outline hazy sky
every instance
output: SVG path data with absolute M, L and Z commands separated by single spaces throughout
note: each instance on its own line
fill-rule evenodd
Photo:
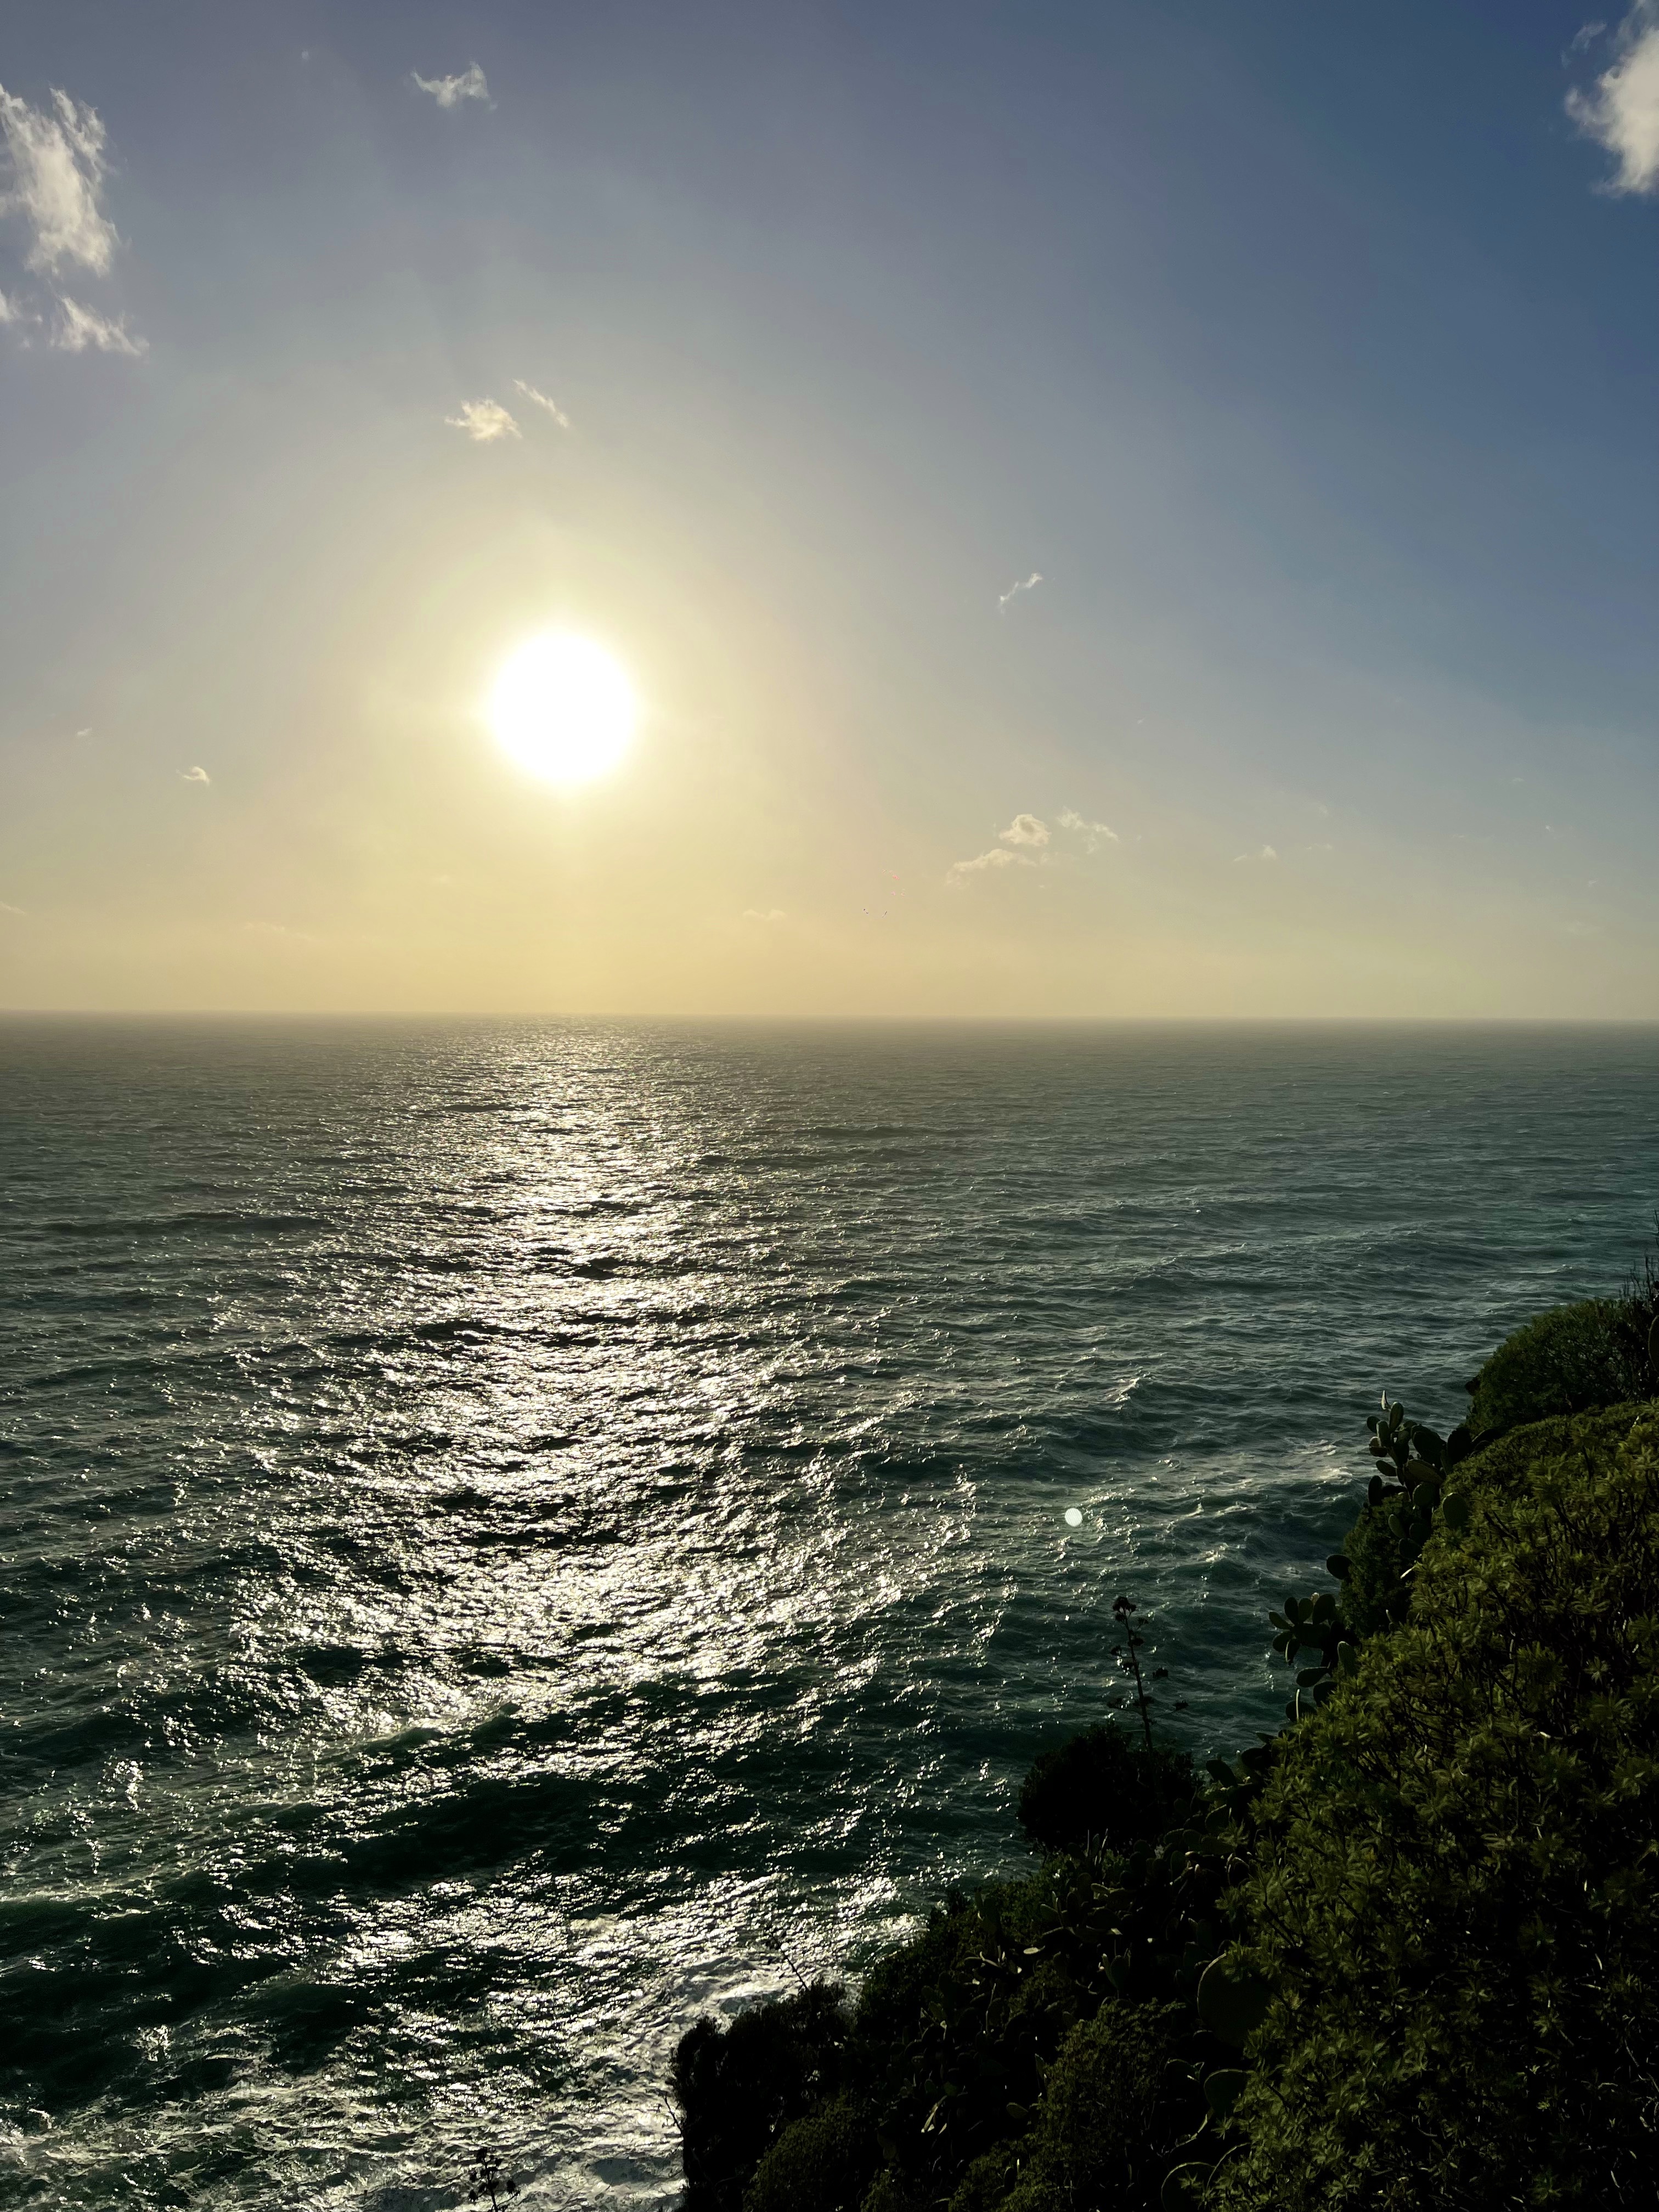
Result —
M 0 1004 L 18 1007 L 514 1009 L 605 1012 L 1659 1015 L 1659 8 L 1603 21 L 1540 0 L 10 0 L 0 24 Z M 550 627 L 600 642 L 632 676 L 644 713 L 623 763 L 578 790 L 541 783 L 501 750 L 480 709 L 505 656 Z

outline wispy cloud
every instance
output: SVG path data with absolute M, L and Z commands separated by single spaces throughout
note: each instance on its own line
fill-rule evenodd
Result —
M 199 765 L 194 765 L 188 770 L 181 773 L 180 780 L 192 784 L 205 785 L 210 783 L 211 780 L 207 771 Z
M 26 910 L 8 902 L 0 901 L 0 913 L 5 914 L 21 918 L 26 918 Z
M 1087 820 L 1074 810 L 1066 808 L 1056 817 L 1059 826 L 1065 830 L 1083 836 L 1085 841 L 1085 849 L 1091 853 L 1097 851 L 1103 838 L 1112 842 L 1120 842 L 1117 832 L 1103 822 Z
M 58 88 L 52 91 L 50 109 L 38 109 L 0 86 L 0 125 L 9 157 L 10 184 L 0 203 L 5 213 L 21 213 L 34 234 L 26 260 L 31 269 L 51 276 L 70 264 L 101 276 L 108 272 L 119 239 L 100 203 L 106 174 L 104 125 L 96 112 Z
M 999 597 L 999 611 L 1005 611 L 1009 604 L 1020 593 L 1031 591 L 1046 580 L 1041 572 L 1033 571 L 1028 577 L 1012 585 L 1009 589 Z
M 1617 54 L 1613 66 L 1601 76 L 1591 93 L 1574 88 L 1566 97 L 1566 110 L 1577 125 L 1615 157 L 1619 167 L 1605 189 L 1620 195 L 1659 192 L 1659 0 L 1638 0 L 1617 34 Z
M 741 919 L 764 924 L 775 924 L 787 919 L 786 911 L 779 908 L 762 909 L 752 908 L 743 910 Z
M 475 61 L 462 73 L 428 79 L 411 71 L 412 85 L 431 96 L 441 108 L 450 109 L 466 100 L 489 101 L 489 92 L 484 72 Z
M 476 442 L 489 442 L 508 438 L 518 439 L 523 434 L 510 411 L 493 398 L 464 402 L 458 414 L 444 418 L 447 425 L 459 428 Z
M 1002 842 L 1017 847 L 1028 846 L 1037 847 L 1048 845 L 1050 839 L 1050 832 L 1045 822 L 1028 812 L 1022 812 L 1015 817 L 1008 828 L 998 834 Z
M 569 418 L 553 398 L 522 380 L 514 379 L 514 389 L 534 404 L 546 411 L 561 428 L 569 430 L 572 427 Z
M 52 331 L 51 343 L 59 350 L 78 353 L 90 349 L 137 358 L 148 351 L 148 341 L 130 333 L 122 319 L 111 319 L 68 296 L 60 295 L 58 300 L 58 313 Z
M 1235 864 L 1257 862 L 1277 863 L 1279 858 L 1276 849 L 1270 845 L 1264 845 L 1255 852 L 1241 854 L 1235 856 Z

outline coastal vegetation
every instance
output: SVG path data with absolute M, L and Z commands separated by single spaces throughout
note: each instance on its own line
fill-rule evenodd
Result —
M 1282 1730 L 1203 1771 L 1154 1733 L 1130 1607 L 1115 1610 L 1136 1688 L 1133 1726 L 1099 1721 L 1031 1768 L 1018 1813 L 1041 1863 L 1026 1876 L 951 1895 L 851 1994 L 826 1981 L 684 2036 L 674 2063 L 690 2212 L 1334 2212 L 1650 2203 L 1659 2154 L 1659 1289 L 1650 1266 L 1622 1298 L 1559 1309 L 1508 1338 L 1471 1382 L 1469 1420 L 1443 1437 L 1390 1404 L 1369 1421 L 1372 1478 L 1322 1588 L 1290 1595 L 1270 1618 L 1275 1650 L 1293 1673 Z

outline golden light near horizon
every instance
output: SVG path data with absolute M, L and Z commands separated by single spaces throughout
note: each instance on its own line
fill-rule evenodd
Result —
M 546 632 L 516 647 L 501 668 L 489 695 L 485 717 L 497 742 L 521 766 L 545 781 L 569 786 L 592 781 L 617 764 L 632 740 L 638 718 L 638 700 L 626 672 L 612 655 L 591 640 L 572 633 Z

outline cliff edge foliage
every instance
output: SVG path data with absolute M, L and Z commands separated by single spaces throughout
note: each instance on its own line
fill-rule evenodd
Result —
M 689 2212 L 1383 2212 L 1654 2204 L 1659 2160 L 1659 1510 L 1654 1274 L 1623 1298 L 1547 1314 L 1503 1345 L 1471 1385 L 1471 1423 L 1443 1438 L 1390 1406 L 1370 1421 L 1374 1476 L 1327 1589 L 1291 1597 L 1271 1617 L 1276 1651 L 1296 1673 L 1283 1730 L 1199 1776 L 1182 1753 L 1109 1723 L 1089 1729 L 1033 1768 L 1019 1809 L 1043 1863 L 1030 1875 L 949 1898 L 914 1938 L 878 1963 L 855 1999 L 827 1983 L 686 2035 L 675 2060 Z

